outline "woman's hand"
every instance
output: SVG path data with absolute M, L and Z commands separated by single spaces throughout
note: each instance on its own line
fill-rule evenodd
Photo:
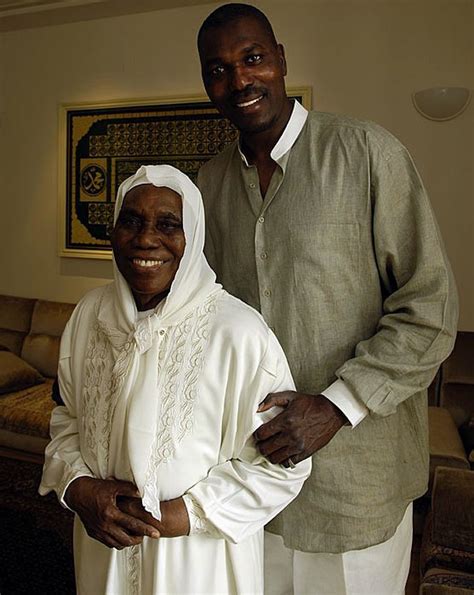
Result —
M 161 537 L 159 530 L 138 516 L 119 509 L 117 500 L 124 497 L 140 501 L 138 489 L 131 483 L 114 479 L 103 480 L 87 477 L 79 477 L 68 486 L 64 498 L 67 505 L 78 514 L 89 536 L 99 541 L 108 547 L 119 549 L 141 543 L 144 536 L 155 538 Z
M 145 523 L 153 526 L 159 530 L 161 537 L 175 537 L 189 535 L 189 519 L 186 506 L 182 497 L 171 500 L 162 502 L 160 506 L 162 517 L 160 522 L 144 509 L 140 497 L 124 497 L 120 496 L 117 500 L 117 504 L 120 510 L 125 513 L 143 521 Z

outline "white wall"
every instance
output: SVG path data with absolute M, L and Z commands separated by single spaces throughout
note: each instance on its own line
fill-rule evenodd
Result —
M 162 11 L 0 34 L 0 162 L 2 214 L 0 221 L 0 293 L 76 302 L 85 291 L 111 278 L 110 262 L 61 258 L 57 254 L 58 167 L 62 164 L 62 156 L 58 156 L 58 105 L 67 103 L 203 93 L 194 41 L 199 24 L 215 5 L 211 5 Z M 473 3 L 469 0 L 266 0 L 256 3 L 270 16 L 278 37 L 286 46 L 289 68 L 288 85 L 312 85 L 314 106 L 321 110 L 339 112 L 377 121 L 395 133 L 412 152 L 431 196 L 459 286 L 461 301 L 460 329 L 474 331 L 474 288 L 472 231 L 474 224 L 474 103 L 454 121 L 438 123 L 423 119 L 411 105 L 412 91 L 438 85 L 462 85 L 474 89 L 473 46 Z

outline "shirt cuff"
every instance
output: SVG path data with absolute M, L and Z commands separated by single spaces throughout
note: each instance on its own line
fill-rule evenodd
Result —
M 58 498 L 61 505 L 75 514 L 75 511 L 68 506 L 64 498 L 67 490 L 70 484 L 81 477 L 89 477 L 93 478 L 94 476 L 90 474 L 89 475 L 84 473 L 80 473 L 73 476 L 69 476 L 65 478 L 59 488 L 58 493 Z
M 205 516 L 204 510 L 202 508 L 195 498 L 191 494 L 187 493 L 182 496 L 188 513 L 190 530 L 189 528 L 189 536 L 200 535 L 204 535 L 212 537 L 221 537 L 214 526 Z
M 364 404 L 357 400 L 344 381 L 340 379 L 338 379 L 320 394 L 322 394 L 343 412 L 351 424 L 354 429 L 368 414 L 368 409 Z

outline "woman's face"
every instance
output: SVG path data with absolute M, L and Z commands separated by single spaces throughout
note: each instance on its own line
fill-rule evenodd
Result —
M 185 242 L 182 219 L 182 199 L 176 192 L 166 187 L 156 187 L 150 183 L 133 187 L 126 195 L 111 237 L 113 251 L 118 268 L 132 290 L 138 310 L 147 310 L 155 307 L 168 293 L 184 252 Z

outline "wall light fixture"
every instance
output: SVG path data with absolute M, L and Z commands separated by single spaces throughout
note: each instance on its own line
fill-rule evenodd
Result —
M 414 105 L 419 112 L 425 117 L 432 120 L 441 121 L 453 119 L 464 111 L 468 105 L 471 97 L 471 90 L 463 87 L 436 87 L 417 91 L 412 96 Z

